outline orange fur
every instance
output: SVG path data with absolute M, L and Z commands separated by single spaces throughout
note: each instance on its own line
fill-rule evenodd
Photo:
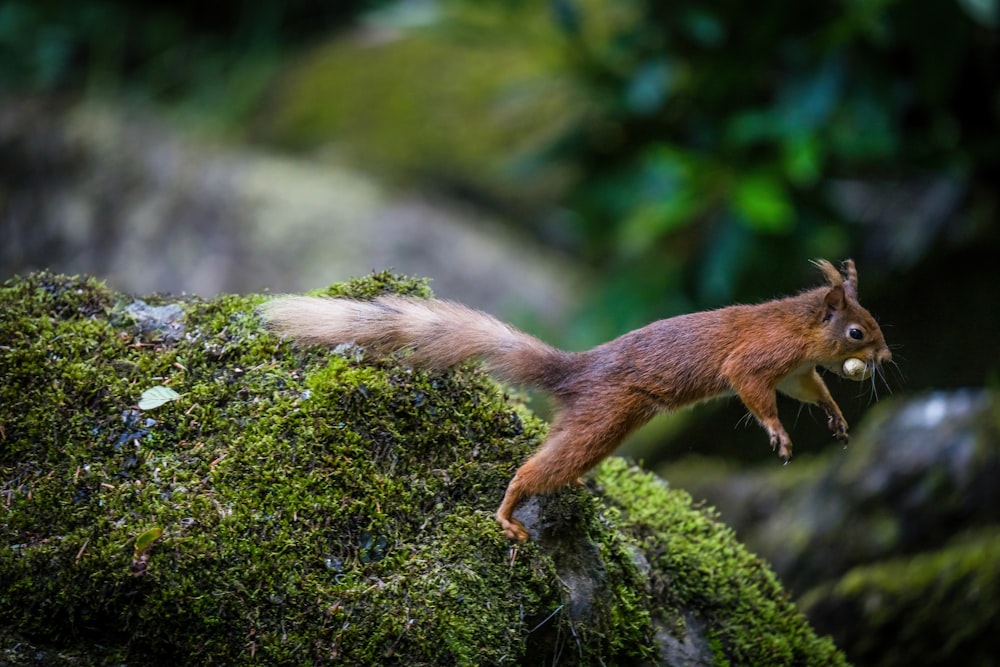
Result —
M 607 456 L 632 432 L 659 410 L 669 410 L 725 393 L 736 393 L 768 434 L 772 445 L 786 462 L 792 455 L 792 443 L 778 417 L 776 395 L 778 391 L 804 402 L 816 404 L 827 413 L 831 430 L 838 439 L 847 440 L 847 423 L 818 373 L 818 365 L 843 376 L 842 363 L 850 357 L 862 359 L 872 370 L 892 359 L 878 324 L 857 300 L 857 272 L 851 259 L 844 262 L 844 274 L 823 259 L 815 263 L 829 284 L 791 296 L 754 305 L 738 305 L 660 320 L 583 353 L 563 352 L 484 313 L 451 302 L 387 296 L 370 301 L 294 296 L 279 297 L 262 305 L 262 313 L 274 331 L 305 343 L 331 344 L 352 342 L 382 351 L 411 350 L 413 364 L 442 370 L 471 357 L 482 359 L 492 373 L 507 381 L 537 386 L 554 396 L 558 409 L 544 444 L 517 470 L 496 515 L 508 538 L 526 540 L 529 533 L 512 514 L 520 502 L 531 495 L 548 492 L 573 482 Z

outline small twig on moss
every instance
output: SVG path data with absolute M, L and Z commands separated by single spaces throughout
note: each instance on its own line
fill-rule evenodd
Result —
M 391 657 L 394 653 L 397 646 L 415 622 L 415 619 L 409 618 L 409 608 L 406 609 L 407 618 L 404 624 L 403 629 L 397 637 L 384 653 L 385 658 Z
M 560 605 L 544 619 L 538 623 L 535 627 L 528 631 L 529 635 L 533 633 L 539 629 L 563 609 L 565 605 Z
M 76 562 L 80 561 L 89 543 L 89 538 L 84 541 L 84 542 L 78 551 L 75 558 Z

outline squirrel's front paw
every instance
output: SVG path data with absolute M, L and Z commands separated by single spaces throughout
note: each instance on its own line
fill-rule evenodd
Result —
M 773 450 L 777 450 L 779 457 L 787 464 L 792 457 L 792 444 L 787 434 L 782 433 L 772 432 L 770 435 L 770 442 Z
M 828 426 L 836 439 L 846 444 L 848 443 L 849 439 L 847 422 L 840 416 L 831 415 L 828 420 Z

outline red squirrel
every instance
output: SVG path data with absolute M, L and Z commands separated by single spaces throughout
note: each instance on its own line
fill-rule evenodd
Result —
M 454 302 L 383 296 L 370 301 L 302 296 L 281 296 L 263 304 L 260 311 L 272 330 L 304 344 L 335 344 L 351 342 L 382 352 L 408 350 L 411 364 L 439 371 L 471 358 L 482 359 L 490 373 L 504 381 L 538 387 L 555 398 L 556 412 L 543 445 L 516 471 L 495 516 L 509 538 L 524 541 L 530 534 L 513 513 L 520 502 L 532 495 L 549 492 L 575 481 L 611 453 L 629 433 L 649 420 L 658 411 L 669 410 L 717 396 L 735 393 L 769 435 L 771 445 L 786 462 L 792 457 L 792 443 L 778 417 L 776 391 L 824 409 L 833 436 L 846 443 L 848 424 L 817 371 L 818 366 L 853 380 L 870 377 L 892 357 L 877 322 L 857 300 L 857 272 L 852 259 L 843 262 L 842 273 L 826 260 L 814 261 L 828 284 L 791 296 L 752 305 L 737 305 L 659 320 L 584 352 L 561 351 L 488 315 Z M 849 369 L 863 363 L 864 373 L 854 374 Z

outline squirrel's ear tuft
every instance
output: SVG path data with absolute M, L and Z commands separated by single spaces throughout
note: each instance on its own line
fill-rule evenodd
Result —
M 824 298 L 823 305 L 823 322 L 829 321 L 838 312 L 846 306 L 846 299 L 845 290 L 843 285 L 835 285 L 829 289 Z
M 858 278 L 856 268 L 852 259 L 847 259 L 842 263 L 842 267 L 846 279 L 844 283 L 845 289 L 847 296 L 856 300 L 858 299 Z
M 824 259 L 810 260 L 823 274 L 829 284 L 833 287 L 842 286 L 844 282 L 844 277 L 830 262 Z

